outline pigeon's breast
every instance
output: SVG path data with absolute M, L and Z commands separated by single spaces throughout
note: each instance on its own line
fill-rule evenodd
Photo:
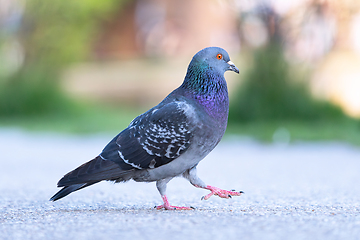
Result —
M 226 127 L 227 125 L 229 109 L 229 103 L 227 95 L 226 96 L 220 95 L 216 96 L 210 95 L 208 96 L 199 97 L 196 99 L 198 102 L 199 108 L 202 108 L 206 117 L 204 117 L 204 119 L 206 118 L 209 123 L 213 125 L 212 127 L 220 131 L 225 132 Z
M 214 101 L 198 102 L 199 100 L 198 98 L 195 103 L 186 101 L 178 105 L 181 107 L 188 118 L 188 122 L 192 130 L 193 136 L 192 144 L 196 144 L 199 149 L 204 152 L 209 151 L 204 155 L 206 155 L 216 146 L 223 136 L 225 132 L 227 124 L 228 112 L 228 101 Z

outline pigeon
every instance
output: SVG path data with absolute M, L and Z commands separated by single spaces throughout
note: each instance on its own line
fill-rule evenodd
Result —
M 63 176 L 56 185 L 61 188 L 49 201 L 56 201 L 75 191 L 85 188 L 101 181 L 125 182 L 132 179 L 137 182 L 156 182 L 156 186 L 163 200 L 163 204 L 155 207 L 156 209 L 175 210 L 189 210 L 193 207 L 180 207 L 170 205 L 166 194 L 166 187 L 168 182 L 175 177 L 181 176 L 188 180 L 194 187 L 210 190 L 210 193 L 201 199 L 208 200 L 213 194 L 223 198 L 230 198 L 234 196 L 240 196 L 243 192 L 238 192 L 234 190 L 229 191 L 205 184 L 197 175 L 197 164 L 215 148 L 222 138 L 226 130 L 229 110 L 229 102 L 227 86 L 224 76 L 225 71 L 233 71 L 239 74 L 239 69 L 231 62 L 228 54 L 224 49 L 217 47 L 209 47 L 203 49 L 194 55 L 189 65 L 183 83 L 166 97 L 156 106 L 135 118 L 129 125 L 109 142 L 98 156 Z

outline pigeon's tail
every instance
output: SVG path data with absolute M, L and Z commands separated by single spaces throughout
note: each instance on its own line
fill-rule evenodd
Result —
M 96 183 L 98 182 L 93 182 L 95 183 L 76 184 L 64 187 L 53 196 L 50 199 L 50 201 L 55 201 L 60 199 L 75 191 L 76 191 L 91 185 Z
M 94 159 L 80 166 L 74 170 L 68 173 L 61 179 L 59 181 L 57 185 L 59 187 L 64 187 L 52 197 L 51 196 L 50 201 L 55 201 L 60 199 L 64 197 L 73 192 L 89 186 L 104 180 L 115 181 L 117 182 L 126 181 L 132 178 L 132 174 L 133 170 L 128 170 L 126 171 L 122 170 L 118 164 L 109 160 L 105 160 L 98 156 Z

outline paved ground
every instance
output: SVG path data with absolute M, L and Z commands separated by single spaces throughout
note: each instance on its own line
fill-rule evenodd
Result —
M 227 200 L 213 197 L 206 201 L 199 200 L 207 191 L 192 187 L 186 180 L 178 178 L 169 183 L 168 190 L 169 199 L 172 204 L 192 206 L 197 210 L 189 211 L 166 211 L 153 209 L 161 200 L 154 183 L 137 183 L 115 184 L 104 182 L 72 194 L 60 201 L 53 203 L 47 200 L 57 191 L 56 183 L 61 176 L 96 155 L 112 136 L 96 135 L 78 137 L 65 135 L 25 133 L 20 131 L 0 129 L 1 168 L 0 173 L 0 239 L 180 239 L 323 239 L 360 239 L 360 149 L 338 143 L 296 143 L 289 146 L 273 145 L 266 145 L 246 140 L 227 137 L 198 167 L 199 176 L 209 184 L 228 189 L 234 189 L 246 191 L 243 196 Z

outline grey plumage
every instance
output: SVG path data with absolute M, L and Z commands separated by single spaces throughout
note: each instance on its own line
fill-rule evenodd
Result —
M 106 180 L 118 182 L 123 182 L 131 179 L 142 182 L 156 181 L 158 189 L 165 203 L 157 208 L 169 209 L 190 209 L 183 207 L 174 207 L 169 204 L 166 197 L 166 185 L 173 177 L 182 176 L 186 178 L 195 186 L 210 190 L 212 194 L 227 198 L 232 195 L 240 195 L 240 193 L 218 189 L 205 184 L 196 176 L 196 166 L 220 141 L 226 129 L 229 103 L 226 82 L 223 75 L 225 71 L 230 70 L 238 73 L 238 70 L 231 61 L 226 51 L 220 48 L 213 47 L 204 49 L 197 53 L 190 63 L 186 77 L 182 85 L 167 96 L 161 103 L 135 118 L 130 125 L 110 141 L 96 158 L 82 165 L 64 176 L 58 183 L 58 187 L 64 187 L 49 200 L 55 201 L 73 192 L 101 181 Z

